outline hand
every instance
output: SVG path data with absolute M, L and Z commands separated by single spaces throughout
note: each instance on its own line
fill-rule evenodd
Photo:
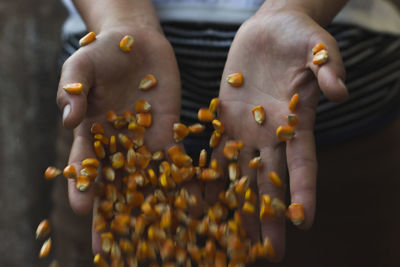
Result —
M 64 64 L 58 90 L 57 102 L 63 113 L 63 123 L 66 128 L 74 130 L 74 139 L 69 158 L 69 164 L 74 164 L 77 170 L 81 169 L 81 161 L 86 158 L 95 157 L 93 146 L 93 138 L 90 132 L 90 128 L 93 122 L 100 122 L 105 128 L 106 135 L 110 136 L 116 133 L 110 123 L 106 121 L 106 112 L 113 108 L 120 115 L 126 110 L 134 111 L 136 100 L 145 99 L 152 105 L 153 124 L 146 132 L 145 143 L 150 151 L 162 150 L 174 144 L 172 132 L 173 123 L 179 121 L 180 107 L 180 80 L 176 60 L 171 47 L 169 43 L 157 28 L 134 26 L 114 26 L 101 31 L 94 42 L 82 47 L 67 60 Z M 68 185 L 70 205 L 77 214 L 85 214 L 92 210 L 94 197 L 93 185 L 85 192 L 81 192 L 76 189 L 74 179 L 69 179 Z M 145 75 L 151 73 L 158 79 L 158 84 L 147 91 L 142 91 L 138 89 L 140 81 Z M 64 84 L 79 82 L 83 84 L 84 90 L 81 95 L 69 95 L 63 89 Z M 132 50 L 128 53 L 121 51 L 119 45 L 120 40 L 127 34 L 131 35 L 135 40 Z M 93 241 L 94 251 L 100 252 L 98 235 L 93 235 Z
M 280 10 L 273 12 L 264 10 L 257 13 L 241 26 L 231 46 L 223 74 L 219 96 L 220 102 L 218 116 L 225 126 L 225 133 L 214 156 L 220 155 L 225 142 L 232 139 L 243 140 L 244 146 L 238 158 L 241 176 L 248 175 L 252 178 L 251 185 L 260 198 L 264 193 L 285 201 L 285 185 L 281 188 L 274 187 L 267 175 L 271 171 L 275 171 L 285 181 L 287 166 L 289 173 L 291 202 L 302 203 L 305 210 L 305 219 L 299 228 L 306 229 L 311 226 L 314 218 L 317 165 L 313 131 L 316 108 L 320 94 L 319 89 L 331 100 L 338 101 L 347 97 L 347 90 L 342 82 L 345 78 L 345 72 L 337 44 L 333 37 L 308 16 L 302 12 L 291 10 Z M 261 222 L 257 211 L 254 216 L 244 216 L 247 233 L 253 241 L 262 241 L 267 235 L 272 242 L 276 254 L 272 261 L 281 260 L 284 254 L 284 217 Z M 295 113 L 299 119 L 299 123 L 295 128 L 296 136 L 286 143 L 279 141 L 276 135 L 276 129 L 281 125 L 287 125 L 285 118 L 289 113 L 288 104 L 294 93 L 299 93 L 299 102 Z M 312 48 L 319 43 L 325 43 L 329 56 L 328 62 L 321 66 L 312 65 Z M 240 88 L 231 87 L 225 80 L 228 74 L 241 72 L 245 80 Z M 266 113 L 266 120 L 260 126 L 253 118 L 251 110 L 258 105 L 262 105 Z M 253 157 L 261 155 L 263 167 L 255 171 L 248 167 L 248 163 Z M 222 187 L 207 188 L 207 199 L 217 199 L 216 191 Z

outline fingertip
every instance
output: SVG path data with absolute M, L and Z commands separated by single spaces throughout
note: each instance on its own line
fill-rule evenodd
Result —
M 64 106 L 62 113 L 62 118 L 63 126 L 68 129 L 73 129 L 77 127 L 82 121 L 84 118 L 86 111 L 87 106 L 86 99 L 82 99 L 85 97 L 83 96 L 74 96 L 79 98 L 78 99 L 74 99 L 69 103 Z
M 349 95 L 348 90 L 343 81 L 343 77 L 338 77 L 331 69 L 322 67 L 319 71 L 318 74 L 318 82 L 320 87 L 326 98 L 334 102 L 341 102 L 347 99 Z

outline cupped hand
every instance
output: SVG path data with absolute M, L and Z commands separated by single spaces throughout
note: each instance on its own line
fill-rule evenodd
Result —
M 299 227 L 305 230 L 311 226 L 314 219 L 317 164 L 313 131 L 316 108 L 321 90 L 330 100 L 339 101 L 347 98 L 347 90 L 343 83 L 346 75 L 337 44 L 333 37 L 308 16 L 303 13 L 292 10 L 280 10 L 275 12 L 260 11 L 242 25 L 236 35 L 229 52 L 222 78 L 219 97 L 220 102 L 218 116 L 225 126 L 225 133 L 214 155 L 223 161 L 220 155 L 225 142 L 232 139 L 243 141 L 244 145 L 238 159 L 241 175 L 249 175 L 251 179 L 251 186 L 260 196 L 267 194 L 285 201 L 285 182 L 282 187 L 274 186 L 268 176 L 268 172 L 275 171 L 284 182 L 288 168 L 291 203 L 302 203 L 305 211 L 305 220 Z M 260 221 L 258 211 L 252 216 L 243 216 L 247 232 L 253 242 L 262 241 L 265 237 L 269 237 L 275 249 L 275 256 L 269 259 L 277 262 L 284 256 L 285 222 L 284 217 Z M 287 107 L 294 93 L 299 93 L 299 100 L 295 113 L 300 120 L 295 128 L 295 138 L 286 142 L 280 141 L 275 134 L 279 125 L 287 125 L 286 116 L 292 112 Z M 318 66 L 312 64 L 312 48 L 319 43 L 324 43 L 330 57 L 325 64 Z M 233 87 L 225 81 L 227 76 L 233 73 L 242 73 L 245 79 L 241 87 Z M 266 114 L 266 120 L 260 125 L 253 119 L 252 108 L 262 104 Z M 250 169 L 247 164 L 254 156 L 261 156 L 262 167 L 256 170 Z M 206 190 L 208 199 L 215 199 L 220 188 L 214 185 Z

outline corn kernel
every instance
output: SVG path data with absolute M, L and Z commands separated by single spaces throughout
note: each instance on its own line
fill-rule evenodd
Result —
M 94 32 L 90 32 L 87 34 L 79 40 L 79 44 L 82 48 L 82 46 L 86 46 L 87 45 L 95 40 L 96 40 L 96 34 Z
M 83 84 L 81 83 L 71 83 L 64 85 L 63 89 L 69 94 L 74 95 L 80 95 L 82 93 L 83 89 Z
M 153 74 L 146 74 L 148 75 L 144 76 L 140 82 L 139 87 L 139 89 L 144 90 L 148 90 L 154 87 L 157 83 L 157 81 Z
M 234 73 L 227 76 L 226 80 L 231 86 L 236 87 L 240 87 L 243 83 L 243 75 L 240 73 Z
M 277 129 L 276 134 L 279 140 L 282 141 L 287 141 L 291 139 L 295 136 L 295 133 L 293 127 L 289 126 L 279 126 Z
M 282 185 L 282 182 L 280 178 L 277 174 L 276 172 L 272 171 L 270 172 L 269 172 L 268 176 L 274 186 L 279 187 L 283 186 Z
M 261 125 L 264 122 L 265 118 L 266 117 L 264 108 L 261 106 L 257 106 L 253 108 L 252 111 L 253 116 L 256 122 Z
M 120 47 L 123 52 L 127 52 L 131 51 L 132 47 L 133 47 L 134 41 L 133 37 L 129 35 L 125 35 L 120 42 Z
M 327 50 L 323 49 L 324 50 L 321 50 L 314 55 L 313 60 L 312 59 L 313 64 L 318 66 L 322 65 L 327 62 L 328 58 L 328 54 Z

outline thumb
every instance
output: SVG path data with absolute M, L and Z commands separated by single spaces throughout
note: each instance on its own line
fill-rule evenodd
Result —
M 329 100 L 336 102 L 344 101 L 348 96 L 348 91 L 344 83 L 345 79 L 345 70 L 337 42 L 328 32 L 324 31 L 322 33 L 317 35 L 310 39 L 308 52 L 310 50 L 308 62 L 309 67 L 312 71 L 317 79 L 320 89 Z M 312 63 L 313 55 L 311 51 L 313 47 L 320 43 L 324 44 L 328 53 L 328 59 L 325 64 L 320 65 L 316 65 Z
M 57 103 L 63 114 L 63 119 L 62 117 L 64 128 L 72 129 L 81 123 L 85 115 L 87 106 L 87 97 L 89 90 L 93 84 L 93 66 L 88 56 L 87 56 L 80 50 L 79 50 L 66 60 L 63 66 L 57 94 Z M 75 83 L 79 83 L 83 85 L 83 91 L 79 94 L 71 94 L 66 92 L 65 87 Z

